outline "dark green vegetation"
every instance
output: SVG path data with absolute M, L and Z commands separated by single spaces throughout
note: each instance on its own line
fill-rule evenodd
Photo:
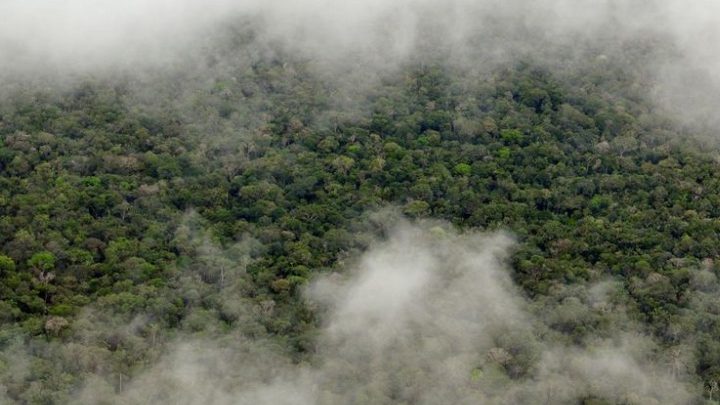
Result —
M 720 318 L 717 308 L 691 312 L 690 289 L 715 289 L 715 280 L 693 286 L 694 274 L 705 268 L 716 275 L 720 226 L 720 179 L 714 150 L 708 153 L 652 110 L 638 94 L 638 77 L 603 64 L 561 79 L 546 70 L 523 64 L 477 76 L 438 65 L 409 66 L 367 91 L 359 113 L 336 109 L 332 86 L 324 84 L 299 64 L 270 59 L 204 84 L 187 106 L 171 102 L 178 95 L 169 90 L 153 110 L 136 101 L 131 84 L 92 82 L 63 91 L 19 90 L 3 100 L 0 112 L 0 364 L 0 377 L 9 397 L 29 403 L 65 402 L 89 374 L 104 375 L 121 391 L 123 382 L 159 356 L 163 343 L 179 332 L 218 334 L 239 328 L 251 336 L 273 336 L 298 360 L 313 350 L 316 315 L 299 301 L 300 288 L 316 273 L 339 267 L 383 230 L 367 214 L 394 205 L 410 218 L 443 218 L 463 229 L 508 229 L 520 240 L 512 262 L 514 277 L 532 299 L 551 295 L 555 285 L 615 278 L 624 284 L 629 314 L 668 348 L 692 337 L 690 372 L 701 376 L 708 394 L 720 375 Z M 552 325 L 571 341 L 579 341 L 602 325 L 602 317 L 578 318 Z M 31 359 L 17 375 L 12 352 L 26 346 Z M 259 309 L 245 314 L 222 299 L 231 295 Z M 134 332 L 117 332 L 140 317 L 144 320 Z

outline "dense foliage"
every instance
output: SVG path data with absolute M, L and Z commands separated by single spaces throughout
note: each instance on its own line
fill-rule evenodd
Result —
M 63 402 L 89 373 L 108 375 L 121 391 L 122 382 L 159 356 L 160 346 L 177 332 L 216 333 L 238 328 L 250 335 L 274 336 L 297 359 L 312 349 L 317 319 L 299 298 L 299 289 L 316 273 L 339 268 L 384 228 L 368 214 L 392 206 L 410 218 L 443 218 L 463 229 L 508 229 L 519 239 L 512 263 L 515 278 L 529 296 L 540 300 L 560 285 L 616 278 L 624 284 L 629 314 L 666 346 L 694 337 L 694 364 L 687 366 L 701 376 L 708 391 L 720 378 L 720 318 L 713 309 L 688 315 L 690 291 L 713 283 L 697 285 L 693 274 L 705 269 L 716 275 L 720 226 L 720 178 L 714 152 L 705 152 L 637 95 L 637 77 L 597 61 L 592 68 L 561 79 L 544 69 L 522 64 L 477 75 L 441 65 L 410 65 L 364 92 L 362 107 L 337 108 L 334 90 L 298 63 L 269 59 L 202 83 L 186 104 L 174 103 L 171 89 L 149 109 L 131 83 L 92 81 L 60 91 L 27 87 L 2 100 L 0 114 L 0 348 L 0 377 L 9 397 L 30 403 Z M 603 319 L 578 317 L 552 326 L 573 341 L 593 333 Z M 11 348 L 28 344 L 33 359 L 24 375 L 13 376 Z M 259 309 L 245 314 L 221 298 L 234 297 Z M 117 331 L 140 316 L 147 320 L 133 333 Z M 66 347 L 60 351 L 47 349 L 58 342 Z

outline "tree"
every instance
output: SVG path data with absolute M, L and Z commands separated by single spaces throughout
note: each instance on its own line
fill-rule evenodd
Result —
M 469 164 L 465 163 L 459 163 L 453 167 L 456 174 L 463 176 L 467 176 L 471 174 L 472 170 L 472 168 Z
M 43 251 L 34 254 L 27 262 L 28 266 L 40 273 L 44 273 L 54 269 L 55 265 L 55 257 L 52 253 L 47 251 Z
M 35 271 L 36 278 L 39 283 L 40 289 L 43 296 L 43 312 L 47 314 L 47 307 L 50 297 L 50 295 L 53 291 L 49 283 L 55 279 L 55 275 L 52 271 L 55 267 L 55 258 L 53 254 L 46 251 L 35 253 L 28 261 L 28 265 Z
M 0 275 L 7 275 L 7 274 L 15 271 L 15 262 L 9 257 L 0 254 Z

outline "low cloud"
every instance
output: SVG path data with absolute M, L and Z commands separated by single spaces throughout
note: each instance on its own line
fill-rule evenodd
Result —
M 138 88 L 156 87 L 155 93 L 182 83 L 185 97 L 214 78 L 235 76 L 239 67 L 281 51 L 284 58 L 307 60 L 314 71 L 337 87 L 349 82 L 355 91 L 368 78 L 382 75 L 408 63 L 439 60 L 467 71 L 486 69 L 523 60 L 547 66 L 550 70 L 572 72 L 601 63 L 640 76 L 643 95 L 681 122 L 698 126 L 713 126 L 719 124 L 712 112 L 720 82 L 720 41 L 720 5 L 711 0 L 701 0 L 690 3 L 678 0 L 633 1 L 507 0 L 401 0 L 289 1 L 225 0 L 132 0 L 121 2 L 106 0 L 7 0 L 0 3 L 0 80 L 7 86 L 44 77 L 49 84 L 72 82 L 72 77 L 118 78 L 129 75 L 144 81 Z M 162 78 L 179 74 L 182 78 L 172 86 Z M 158 104 L 171 102 L 175 97 L 154 101 Z M 242 53 L 237 47 L 237 41 L 244 42 Z
M 600 311 L 611 319 L 614 307 L 611 281 L 570 291 L 555 304 L 538 302 L 526 299 L 512 281 L 506 264 L 514 243 L 507 234 L 458 233 L 444 224 L 416 225 L 402 223 L 394 227 L 386 239 L 377 241 L 347 272 L 320 277 L 307 288 L 306 301 L 321 317 L 322 323 L 313 354 L 301 362 L 293 361 L 270 339 L 252 339 L 237 331 L 211 339 L 180 338 L 155 365 L 131 380 L 117 393 L 103 381 L 89 381 L 79 397 L 82 402 L 106 403 L 311 404 L 360 403 L 393 404 L 481 403 L 496 404 L 576 403 L 592 399 L 623 403 L 660 404 L 689 403 L 696 394 L 683 369 L 669 367 L 663 353 L 651 338 L 636 331 L 624 320 L 621 328 L 609 321 L 607 328 L 575 342 L 552 328 L 553 319 L 563 318 L 562 311 Z

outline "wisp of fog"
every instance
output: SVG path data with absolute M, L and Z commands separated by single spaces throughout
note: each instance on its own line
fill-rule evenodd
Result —
M 316 312 L 321 326 L 310 351 L 298 361 L 274 340 L 235 329 L 212 337 L 178 334 L 171 336 L 156 360 L 130 379 L 128 370 L 103 370 L 104 362 L 82 352 L 80 347 L 50 347 L 70 359 L 83 358 L 83 367 L 97 371 L 73 398 L 77 403 L 242 404 L 423 404 L 456 403 L 572 404 L 587 400 L 605 400 L 618 403 L 683 404 L 699 396 L 697 384 L 684 368 L 687 342 L 663 349 L 628 317 L 614 280 L 600 280 L 588 285 L 559 286 L 551 296 L 528 299 L 513 282 L 508 261 L 515 241 L 506 233 L 459 232 L 444 223 L 398 223 L 338 273 L 317 276 L 305 290 L 302 304 Z M 0 0 L 0 96 L 9 86 L 74 84 L 89 79 L 112 82 L 120 77 L 134 84 L 132 97 L 149 110 L 182 103 L 183 118 L 211 137 L 223 131 L 239 138 L 245 127 L 262 127 L 262 114 L 245 113 L 258 123 L 204 123 L 202 106 L 192 105 L 193 86 L 205 86 L 218 73 L 235 80 L 233 67 L 281 51 L 305 62 L 332 89 L 343 88 L 349 105 L 364 99 L 362 86 L 407 64 L 441 60 L 466 72 L 531 60 L 554 71 L 559 78 L 576 67 L 603 62 L 638 71 L 652 84 L 642 91 L 654 104 L 682 122 L 712 127 L 720 124 L 714 109 L 720 99 L 720 2 L 667 0 L 395 0 L 205 0 Z M 204 236 L 197 243 L 203 272 L 184 276 L 217 279 L 229 285 L 257 244 L 249 239 L 226 251 Z M 113 324 L 113 333 L 131 338 L 150 323 L 138 317 L 137 324 L 119 324 L 109 315 L 87 310 L 72 327 L 81 342 L 95 326 Z M 272 312 L 271 302 L 259 309 L 239 286 L 220 293 L 220 306 L 240 321 L 259 311 Z M 715 306 L 717 281 L 708 271 L 695 277 L 693 309 L 712 311 Z M 593 337 L 572 338 L 557 330 L 559 326 L 595 314 L 608 320 Z M 25 353 L 36 349 L 16 342 L 6 357 L 19 381 L 30 366 Z M 241 56 L 228 54 L 216 42 L 229 31 L 245 33 L 247 44 Z M 646 46 L 650 51 L 630 57 L 623 51 L 629 43 Z M 203 291 L 187 289 L 187 302 L 201 301 Z M 157 78 L 171 74 L 181 77 L 176 88 Z M 187 321 L 204 316 L 199 309 Z M 253 113 L 253 104 L 239 106 Z M 107 375 L 121 376 L 110 384 Z
M 685 380 L 685 372 L 667 368 L 652 339 L 633 329 L 612 297 L 612 281 L 580 288 L 556 306 L 546 305 L 539 314 L 513 283 L 506 264 L 514 242 L 507 234 L 458 233 L 445 223 L 411 224 L 401 221 L 389 229 L 388 237 L 378 241 L 345 271 L 319 277 L 306 289 L 305 301 L 323 315 L 321 329 L 312 358 L 300 363 L 293 362 L 268 341 L 240 335 L 213 339 L 178 338 L 158 363 L 129 382 L 119 394 L 103 380 L 90 379 L 78 398 L 84 403 L 241 404 L 393 404 L 410 403 L 567 404 L 593 399 L 624 403 L 686 404 L 696 394 Z M 616 313 L 621 322 L 588 341 L 572 342 L 547 326 L 552 320 L 568 316 L 568 311 Z
M 148 69 L 168 71 L 182 66 L 182 70 L 203 74 L 196 55 L 213 46 L 219 32 L 228 27 L 253 27 L 258 50 L 271 43 L 312 61 L 318 70 L 331 72 L 337 83 L 348 80 L 339 73 L 350 69 L 364 75 L 375 74 L 410 60 L 422 60 L 439 53 L 446 62 L 475 68 L 529 58 L 546 62 L 559 69 L 572 65 L 595 63 L 595 57 L 610 55 L 629 42 L 648 41 L 656 51 L 632 63 L 643 67 L 653 80 L 647 95 L 686 123 L 715 123 L 712 106 L 716 104 L 720 65 L 720 4 L 711 0 L 687 2 L 676 0 L 583 0 L 579 1 L 561 0 L 449 0 L 348 0 L 337 2 L 322 0 L 283 1 L 229 0 L 133 0 L 121 2 L 106 0 L 6 0 L 0 3 L 0 79 L 6 82 L 49 76 L 54 84 L 75 75 L 111 76 L 120 72 L 140 75 Z M 617 57 L 612 62 L 621 65 L 629 62 Z

